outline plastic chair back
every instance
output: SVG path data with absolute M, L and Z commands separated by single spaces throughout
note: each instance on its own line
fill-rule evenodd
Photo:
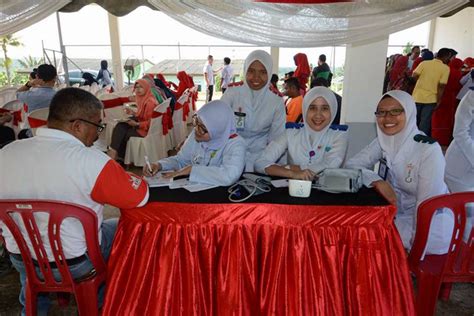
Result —
M 0 200 L 0 219 L 9 229 L 18 245 L 27 274 L 26 291 L 26 306 L 27 314 L 32 315 L 36 310 L 36 300 L 38 292 L 65 292 L 74 293 L 80 315 L 97 315 L 97 289 L 106 279 L 106 267 L 100 251 L 98 237 L 98 221 L 95 212 L 85 207 L 76 204 L 57 201 L 41 200 Z M 95 273 L 94 277 L 78 282 L 73 279 L 69 271 L 63 250 L 59 228 L 65 218 L 75 218 L 81 222 L 85 234 L 88 256 L 94 267 Z M 54 262 L 61 276 L 61 281 L 56 281 L 53 275 L 51 266 L 35 218 L 34 213 L 49 213 L 48 232 L 48 238 L 54 258 Z M 33 260 L 32 253 L 26 242 L 26 237 L 30 241 L 36 258 L 37 264 L 44 278 L 39 278 L 35 271 L 35 264 Z M 24 229 L 28 236 L 23 236 L 20 229 Z M 17 222 L 23 223 L 20 228 Z
M 47 124 L 47 120 L 49 113 L 49 107 L 44 107 L 46 108 L 41 108 L 33 111 L 29 113 L 28 118 L 28 122 L 30 127 L 32 128 L 36 128 L 44 126 Z
M 409 257 L 409 263 L 411 271 L 416 274 L 418 283 L 418 291 L 416 303 L 418 315 L 433 315 L 436 307 L 436 303 L 442 283 L 449 283 L 444 290 L 443 296 L 449 297 L 450 283 L 455 282 L 474 282 L 474 258 L 473 254 L 474 244 L 474 232 L 472 229 L 464 242 L 463 239 L 467 225 L 466 204 L 474 202 L 474 192 L 458 192 L 460 193 L 447 194 L 436 196 L 421 203 L 418 209 L 416 234 L 412 248 Z M 437 209 L 448 208 L 453 212 L 455 221 L 448 254 L 443 255 L 424 255 L 428 237 L 431 220 Z

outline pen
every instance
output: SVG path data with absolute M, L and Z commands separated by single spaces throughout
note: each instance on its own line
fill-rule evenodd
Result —
M 153 171 L 149 160 L 147 155 L 144 156 L 145 162 L 150 173 L 153 175 Z

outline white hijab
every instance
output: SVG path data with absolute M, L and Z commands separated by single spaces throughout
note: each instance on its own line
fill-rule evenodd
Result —
M 236 132 L 234 114 L 229 105 L 223 101 L 215 100 L 204 105 L 197 113 L 198 116 L 209 132 L 210 140 L 206 142 L 201 142 L 201 146 L 206 149 L 217 150 L 223 148 L 228 141 L 230 136 Z
M 406 118 L 406 123 L 403 129 L 397 134 L 390 136 L 383 133 L 377 123 L 377 138 L 382 149 L 386 154 L 387 164 L 389 168 L 396 159 L 398 154 L 402 151 L 403 146 L 409 142 L 414 136 L 421 133 L 418 129 L 416 123 L 416 106 L 414 101 L 408 93 L 398 90 L 393 90 L 384 94 L 380 100 L 382 100 L 387 95 L 398 101 L 401 105 L 403 107 Z
M 244 76 L 246 76 L 248 69 L 253 62 L 258 60 L 264 66 L 267 72 L 268 78 L 266 83 L 264 87 L 259 90 L 253 90 L 249 87 L 247 83 L 246 78 L 244 78 L 244 87 L 246 87 L 249 99 L 251 101 L 249 110 L 253 111 L 258 108 L 260 104 L 264 102 L 265 98 L 268 93 L 272 93 L 269 89 L 270 80 L 272 75 L 273 64 L 271 56 L 266 52 L 262 50 L 255 50 L 250 53 L 247 57 L 244 63 Z
M 319 97 L 324 98 L 330 107 L 331 115 L 330 123 L 324 128 L 320 131 L 315 131 L 306 123 L 304 125 L 304 136 L 306 144 L 316 152 L 317 147 L 323 144 L 326 134 L 337 113 L 337 101 L 333 92 L 329 89 L 325 87 L 314 87 L 305 94 L 303 101 L 303 120 L 306 122 L 306 118 L 309 107 L 313 101 Z

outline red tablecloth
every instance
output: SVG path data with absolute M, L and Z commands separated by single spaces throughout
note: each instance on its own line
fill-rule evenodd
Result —
M 368 207 L 279 205 L 275 204 L 198 204 L 158 202 L 139 209 L 123 210 L 109 263 L 107 291 L 103 315 L 385 315 L 414 315 L 413 291 L 404 249 L 393 223 L 395 206 Z

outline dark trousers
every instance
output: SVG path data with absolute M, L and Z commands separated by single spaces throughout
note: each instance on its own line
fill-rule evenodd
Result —
M 1 148 L 5 145 L 15 140 L 15 134 L 13 129 L 7 126 L 0 125 L 0 148 Z
M 433 112 L 437 104 L 435 103 L 431 103 L 427 104 L 423 103 L 416 103 L 417 111 L 417 125 L 420 130 L 424 132 L 427 136 L 431 136 L 431 121 Z
M 227 88 L 221 88 L 222 92 L 222 94 L 224 94 Z
M 213 92 L 213 85 L 209 85 L 207 88 L 206 95 L 206 102 L 210 102 L 212 100 Z
M 122 122 L 117 124 L 113 131 L 111 143 L 110 147 L 118 152 L 118 157 L 122 159 L 124 158 L 126 149 L 127 143 L 130 137 L 142 137 L 135 128 L 131 126 L 124 122 Z

